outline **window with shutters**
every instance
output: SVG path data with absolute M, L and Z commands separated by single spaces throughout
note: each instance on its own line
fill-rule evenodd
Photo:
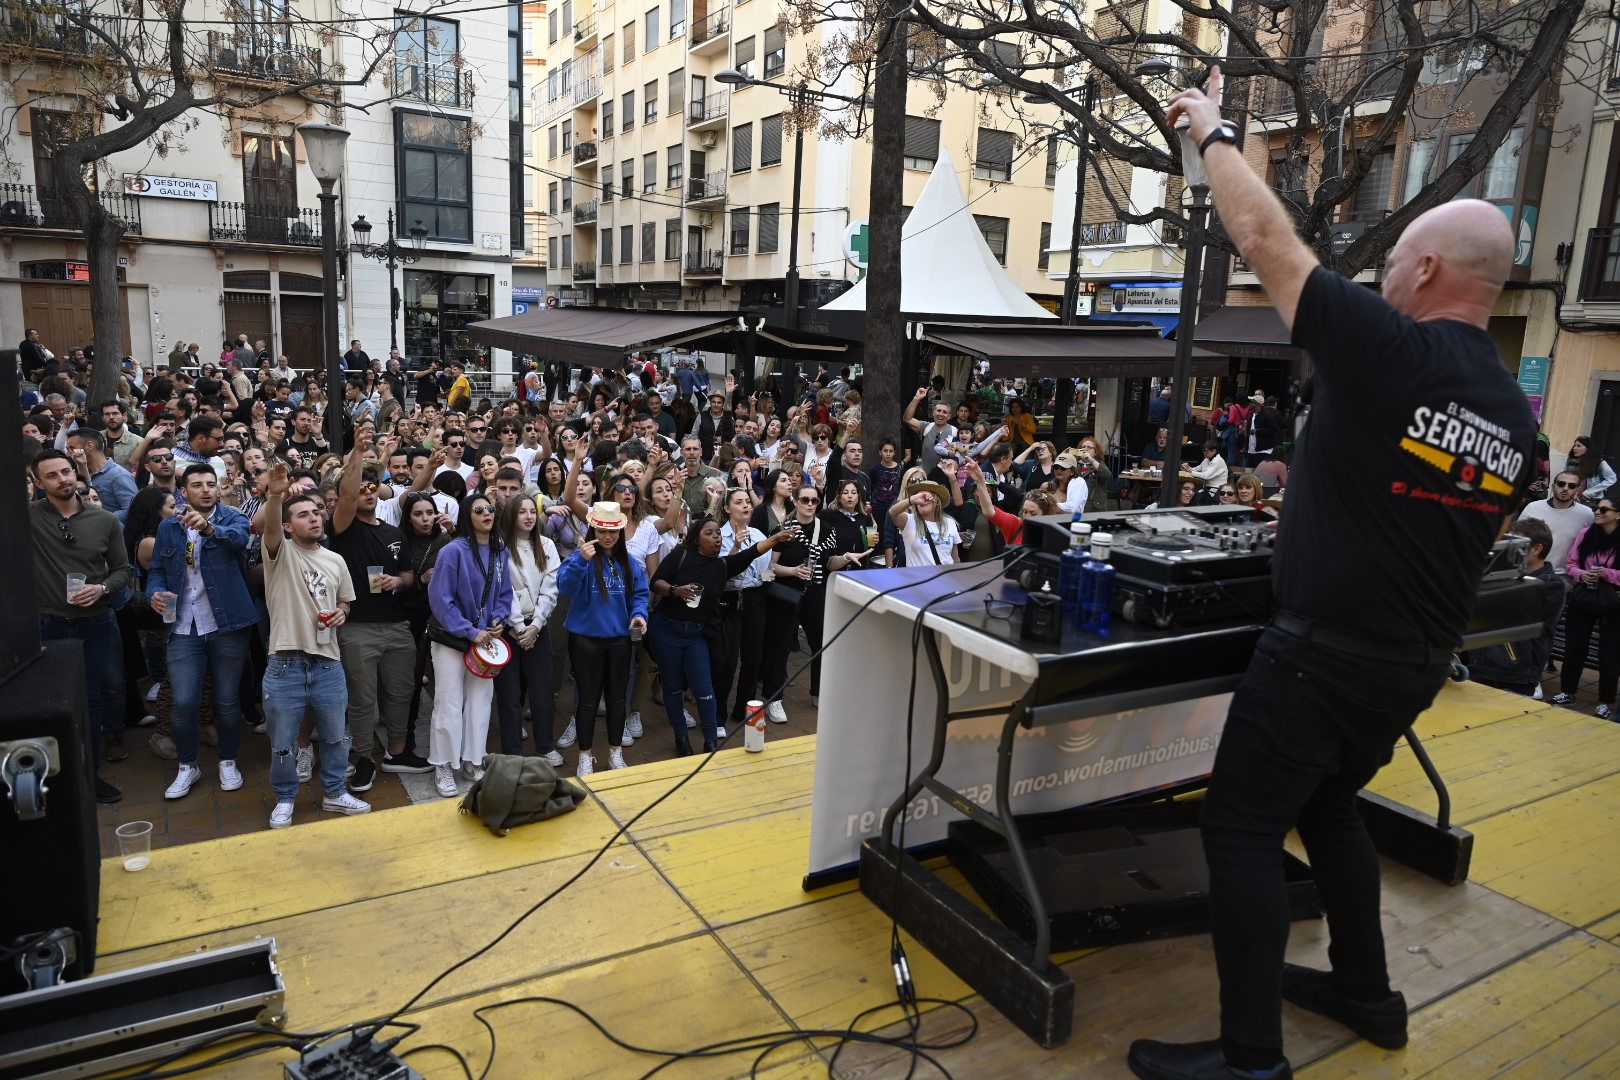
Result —
M 735 125 L 732 134 L 732 169 L 733 173 L 749 171 L 752 167 L 753 137 L 753 125 L 749 123 Z
M 644 103 L 643 108 L 644 114 L 643 123 L 655 123 L 659 119 L 658 106 L 659 83 L 655 80 L 645 84 L 643 92 Z
M 613 232 L 611 228 L 601 229 L 600 240 L 601 262 L 611 265 L 614 261 Z
M 1045 186 L 1054 188 L 1056 178 L 1060 163 L 1059 156 L 1062 143 L 1054 136 L 1049 136 L 1047 142 L 1045 181 Z
M 621 188 L 620 193 L 622 198 L 629 199 L 634 195 L 634 159 L 626 159 L 621 162 Z
M 643 222 L 641 226 L 641 262 L 651 262 L 655 260 L 656 254 L 657 226 L 652 222 Z
M 765 30 L 763 36 L 763 78 L 770 79 L 780 76 L 785 69 L 785 25 L 779 24 Z
M 681 258 L 681 218 L 666 219 L 664 233 L 664 260 L 669 261 L 675 261 Z
M 621 130 L 627 132 L 632 130 L 634 126 L 635 106 L 635 91 L 628 91 L 622 95 L 621 102 L 622 123 Z
M 1020 64 L 1020 51 L 1015 42 L 998 39 L 993 39 L 984 44 L 984 52 L 1004 67 L 1016 71 Z M 984 74 L 982 88 L 1005 90 L 1006 86 L 999 76 L 988 69 Z
M 985 240 L 992 254 L 1001 265 L 1006 266 L 1009 218 L 974 215 L 974 220 Z
M 758 213 L 758 243 L 757 252 L 762 253 L 771 253 L 778 252 L 781 204 L 773 203 L 760 206 Z
M 756 39 L 752 36 L 735 43 L 733 68 L 741 74 L 748 77 L 753 77 L 752 67 L 755 57 L 755 51 Z
M 666 152 L 666 187 L 673 188 L 680 187 L 684 179 L 684 147 L 678 144 L 669 147 Z
M 634 262 L 634 225 L 622 225 L 620 229 L 620 263 L 627 264 Z
M 1049 267 L 1049 251 L 1051 244 L 1051 234 L 1052 224 L 1048 222 L 1042 222 L 1040 228 L 1040 236 L 1037 263 L 1037 268 L 1046 271 Z
M 1013 159 L 1013 135 L 1009 132 L 979 127 L 977 134 L 977 143 L 973 174 L 975 178 L 994 181 L 1010 181 Z
M 760 138 L 759 157 L 761 167 L 781 164 L 782 156 L 783 114 L 763 118 L 760 122 Z
M 1139 34 L 1143 31 L 1148 7 L 1147 0 L 1115 0 L 1115 2 L 1098 8 L 1094 17 L 1094 34 L 1098 39 L 1107 40 Z
M 624 25 L 622 29 L 622 39 L 623 45 L 622 60 L 626 65 L 635 58 L 636 25 L 633 21 Z
M 548 156 L 555 159 L 558 155 L 559 139 L 559 128 L 554 125 L 548 129 Z
M 1115 204 L 1129 210 L 1132 167 L 1113 158 L 1094 153 L 1087 156 L 1082 225 L 1087 231 L 1086 243 L 1119 242 L 1123 237 L 1123 225 L 1119 225 Z M 1111 228 L 1091 230 L 1093 225 Z M 1108 241 L 1103 237 L 1114 237 Z
M 548 239 L 548 266 L 560 268 L 561 264 L 559 253 L 559 238 L 554 236 Z
M 615 188 L 614 179 L 611 165 L 601 170 L 600 176 L 600 201 L 605 204 L 613 200 Z
M 643 155 L 643 194 L 651 194 L 657 192 L 657 156 L 656 151 Z
M 729 255 L 747 255 L 749 250 L 750 214 L 748 207 L 733 208 L 731 216 Z
M 669 36 L 672 40 L 683 35 L 686 27 L 686 7 L 685 0 L 670 0 Z
M 560 125 L 561 139 L 560 152 L 566 154 L 571 151 L 573 144 L 573 138 L 572 125 L 571 121 L 565 121 Z
M 602 102 L 602 114 L 601 137 L 604 141 L 612 138 L 614 133 L 614 101 L 610 98 Z
M 553 215 L 559 214 L 560 209 L 560 205 L 559 194 L 560 190 L 558 182 L 551 182 L 548 186 L 548 212 Z
M 909 116 L 905 116 L 903 163 L 906 169 L 932 170 L 938 159 L 940 131 L 940 120 Z
M 684 110 L 685 102 L 685 71 L 683 67 L 673 72 L 668 76 L 668 96 L 667 109 L 671 116 Z
M 662 42 L 660 31 L 660 9 L 655 7 L 645 12 L 644 23 L 645 36 L 643 44 L 643 53 L 649 53 L 655 50 Z
M 564 35 L 571 33 L 573 29 L 572 0 L 564 0 L 561 9 L 561 31 Z
M 573 261 L 572 254 L 572 236 L 564 234 L 561 238 L 561 258 L 563 268 L 571 270 Z
M 615 68 L 616 53 L 615 48 L 615 35 L 610 33 L 603 38 L 602 45 L 602 65 L 604 74 L 612 72 Z
M 549 44 L 556 44 L 559 39 L 559 12 L 552 12 L 548 18 L 548 40 Z
M 561 213 L 568 213 L 572 210 L 573 204 L 573 184 L 571 179 L 564 179 L 561 185 Z

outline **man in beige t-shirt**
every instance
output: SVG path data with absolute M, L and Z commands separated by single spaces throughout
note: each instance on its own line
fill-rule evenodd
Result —
M 324 810 L 348 814 L 368 813 L 370 805 L 347 792 L 345 782 L 348 761 L 347 690 L 335 630 L 345 621 L 355 590 L 344 559 L 320 545 L 325 533 L 324 505 L 311 493 L 286 498 L 290 484 L 286 464 L 278 463 L 268 476 L 263 511 L 264 583 L 270 618 L 269 657 L 263 683 L 264 713 L 272 746 L 270 779 L 276 798 L 269 827 L 280 828 L 290 825 L 299 784 L 295 760 L 298 730 L 307 710 L 314 715 L 316 739 L 319 743 Z

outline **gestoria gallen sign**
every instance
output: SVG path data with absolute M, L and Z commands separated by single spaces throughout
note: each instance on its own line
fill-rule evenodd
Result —
M 217 181 L 175 177 L 157 176 L 142 174 L 123 174 L 124 192 L 128 195 L 214 202 L 218 200 Z

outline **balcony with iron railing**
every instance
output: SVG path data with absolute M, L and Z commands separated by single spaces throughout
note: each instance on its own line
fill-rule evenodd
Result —
M 573 223 L 576 227 L 588 224 L 595 223 L 598 219 L 599 204 L 596 199 L 576 204 L 573 211 Z
M 573 75 L 572 96 L 574 109 L 582 109 L 591 106 L 601 95 L 602 81 L 601 77 L 595 73 L 585 74 L 576 71 Z
M 724 198 L 726 193 L 726 173 L 721 170 L 710 173 L 703 177 L 690 177 L 687 182 L 687 203 L 699 203 Z
M 206 68 L 215 75 L 265 82 L 293 82 L 321 77 L 324 63 L 320 48 L 303 28 L 285 24 L 238 24 L 237 29 L 229 31 L 210 31 L 207 36 Z
M 1124 221 L 1109 221 L 1083 224 L 1081 228 L 1081 242 L 1083 246 L 1118 244 L 1125 242 L 1128 227 Z
M 576 47 L 585 48 L 594 44 L 598 34 L 598 22 L 596 14 L 593 13 L 575 22 L 573 30 L 573 39 Z
M 598 156 L 598 147 L 596 142 L 592 140 L 583 140 L 576 143 L 573 148 L 573 162 L 575 166 L 582 166 L 597 160 Z
M 572 275 L 575 282 L 594 282 L 596 278 L 596 265 L 594 261 L 574 261 L 573 266 L 573 271 Z
M 730 7 L 723 7 L 691 25 L 689 32 L 689 51 L 700 55 L 722 47 L 731 29 L 732 23 Z
M 1380 67 L 1387 67 L 1388 55 L 1356 53 L 1322 57 L 1306 68 L 1306 96 L 1324 95 L 1333 100 L 1346 100 L 1353 96 L 1357 104 L 1385 98 L 1399 82 L 1402 73 L 1398 65 L 1373 75 Z M 1262 78 L 1259 98 L 1261 114 L 1269 116 L 1294 113 L 1296 109 L 1294 87 L 1278 80 Z
M 1580 285 L 1580 299 L 1584 301 L 1611 302 L 1620 301 L 1620 227 L 1601 227 L 1589 229 Z
M 210 240 L 257 244 L 286 245 L 300 247 L 320 247 L 321 241 L 319 209 L 282 206 L 270 206 L 239 202 L 209 203 Z
M 724 122 L 728 112 L 729 94 L 722 92 L 692 99 L 687 106 L 687 125 L 690 130 Z
M 724 253 L 717 249 L 711 250 L 690 250 L 686 252 L 683 264 L 683 274 L 690 276 L 717 276 L 721 274 L 724 263 Z
M 92 15 L 71 18 L 62 13 L 30 12 L 20 6 L 8 10 L 0 19 L 0 48 L 38 54 L 56 54 L 66 56 L 85 56 L 107 47 L 98 32 L 120 41 L 127 31 L 115 16 Z
M 396 68 L 396 92 L 403 98 L 432 105 L 455 108 L 471 108 L 474 95 L 474 85 L 471 70 L 457 68 L 449 64 L 434 65 L 400 62 Z
M 65 194 L 52 189 L 41 190 L 37 196 L 33 185 L 6 183 L 0 185 L 0 231 L 31 230 L 48 230 L 78 233 L 82 232 L 72 206 Z M 140 235 L 142 231 L 140 199 L 122 194 L 99 193 L 96 197 L 106 211 L 123 223 L 126 233 Z

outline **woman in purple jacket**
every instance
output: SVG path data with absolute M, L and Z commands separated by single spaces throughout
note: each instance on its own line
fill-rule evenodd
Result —
M 452 635 L 472 641 L 476 647 L 501 634 L 513 600 L 508 555 L 494 529 L 496 507 L 492 498 L 479 492 L 462 500 L 455 537 L 438 555 L 428 593 L 431 615 L 429 637 L 435 635 L 434 623 Z M 456 769 L 462 766 L 469 781 L 482 776 L 495 682 L 475 676 L 466 669 L 464 652 L 434 640 L 430 646 L 435 682 L 429 760 L 434 766 L 437 792 L 446 799 L 457 796 Z

